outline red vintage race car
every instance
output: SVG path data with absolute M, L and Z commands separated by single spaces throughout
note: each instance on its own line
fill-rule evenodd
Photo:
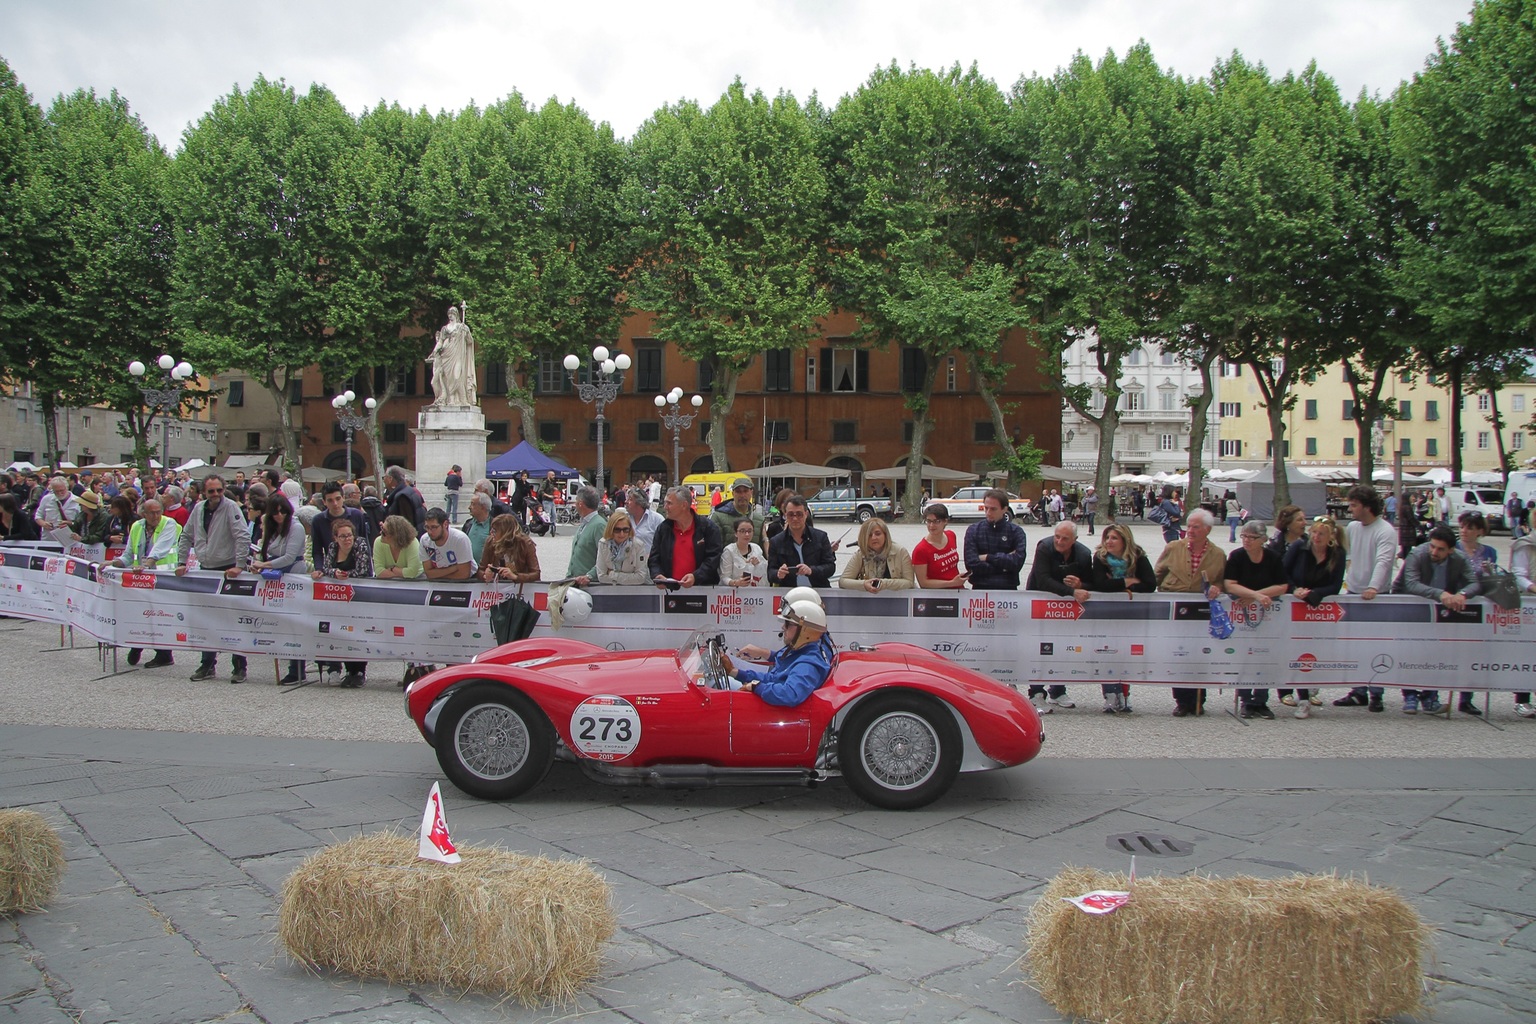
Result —
M 558 637 L 530 639 L 497 647 L 466 665 L 445 668 L 417 680 L 406 690 L 407 709 L 454 785 L 474 797 L 495 800 L 517 797 L 540 782 L 556 758 L 576 761 L 589 776 L 610 784 L 691 787 L 715 785 L 811 785 L 841 775 L 856 794 L 882 808 L 903 809 L 926 805 L 946 792 L 959 772 L 996 769 L 1024 763 L 1037 756 L 1044 739 L 1040 720 L 1031 704 L 1011 688 L 924 649 L 900 642 L 838 652 L 828 680 L 798 707 L 770 706 L 752 693 L 733 690 L 724 666 L 724 637 L 700 629 L 676 650 L 610 651 L 583 641 Z

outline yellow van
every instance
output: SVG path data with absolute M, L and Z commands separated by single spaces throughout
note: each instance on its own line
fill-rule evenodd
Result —
M 739 472 L 691 474 L 684 477 L 683 486 L 689 487 L 694 495 L 694 507 L 697 514 L 706 516 L 711 514 L 715 504 L 712 500 L 712 492 L 718 488 L 722 495 L 721 501 L 730 502 L 733 498 L 731 487 L 735 480 L 744 475 Z

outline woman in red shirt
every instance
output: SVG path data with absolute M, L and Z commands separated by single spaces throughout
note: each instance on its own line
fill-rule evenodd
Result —
M 911 559 L 918 586 L 929 589 L 964 589 L 970 572 L 960 570 L 961 553 L 954 533 L 948 529 L 949 513 L 946 505 L 937 501 L 925 509 L 924 520 L 928 533 L 912 548 Z

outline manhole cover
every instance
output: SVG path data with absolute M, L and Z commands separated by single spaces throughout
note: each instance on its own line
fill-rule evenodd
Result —
M 1192 842 L 1177 840 L 1165 835 L 1154 833 L 1136 832 L 1112 835 L 1107 838 L 1106 845 L 1110 850 L 1133 854 L 1146 854 L 1171 857 L 1187 856 L 1192 853 L 1194 846 Z

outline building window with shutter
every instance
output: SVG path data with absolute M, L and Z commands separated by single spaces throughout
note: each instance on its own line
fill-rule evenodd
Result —
M 791 376 L 792 354 L 790 349 L 778 349 L 765 352 L 764 391 L 787 392 L 791 390 Z

